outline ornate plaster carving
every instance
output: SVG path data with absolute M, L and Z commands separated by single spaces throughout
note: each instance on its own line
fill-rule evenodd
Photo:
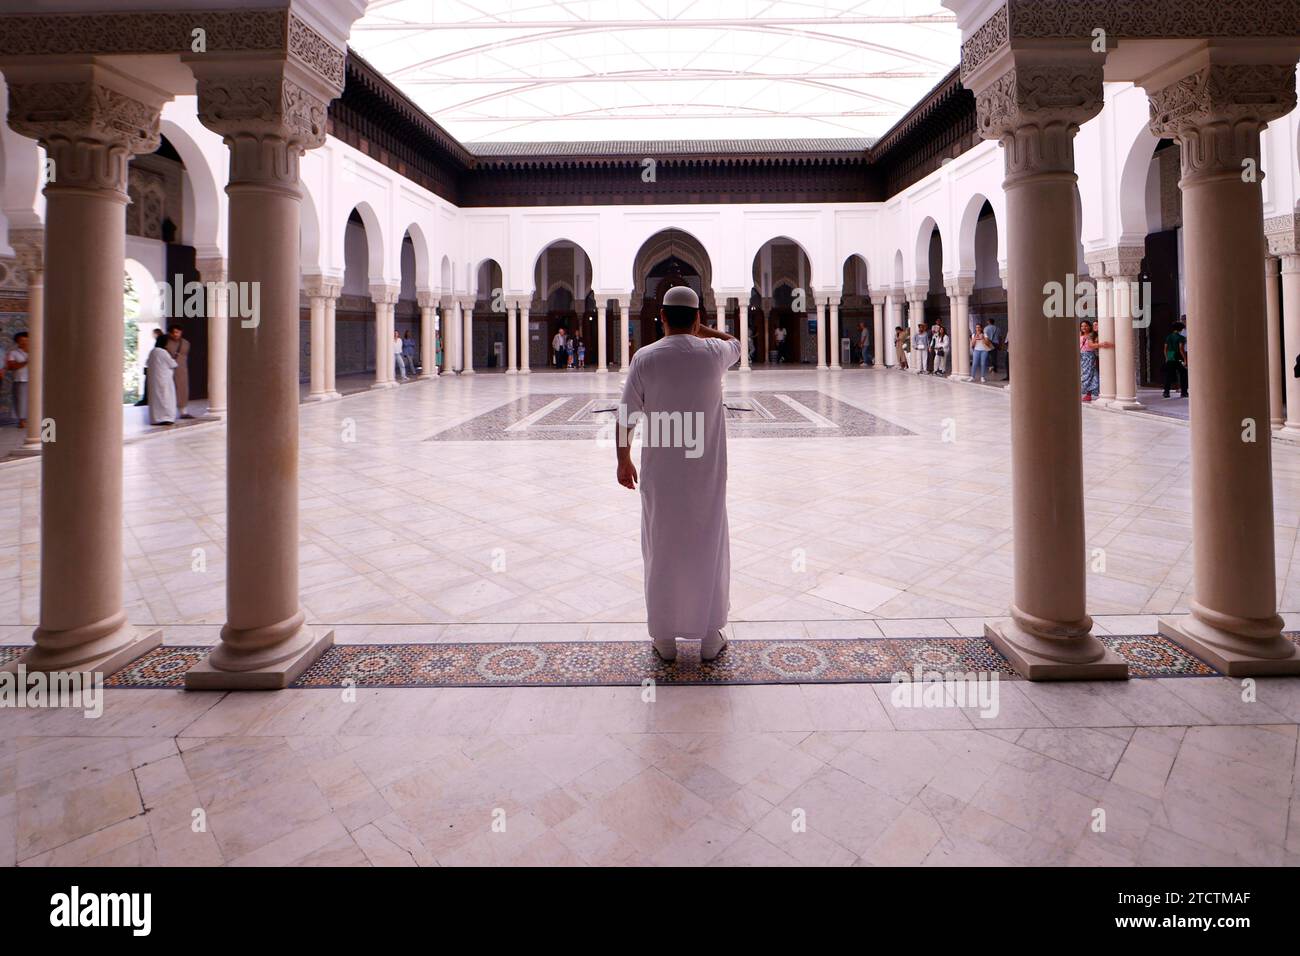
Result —
M 297 189 L 299 157 L 304 150 L 323 145 L 326 133 L 326 101 L 281 72 L 273 70 L 264 74 L 246 75 L 218 74 L 200 77 L 198 83 L 198 116 L 203 125 L 221 134 L 231 149 L 231 185 L 250 182 L 277 183 Z
M 1267 218 L 1263 223 L 1270 256 L 1294 256 L 1300 254 L 1300 215 L 1292 214 Z
M 1175 139 L 1181 144 L 1183 180 L 1229 172 L 1238 173 L 1252 161 L 1258 170 L 1260 155 L 1260 133 L 1268 122 L 1289 113 L 1296 105 L 1295 63 L 1274 65 L 1211 64 L 1159 90 L 1150 91 L 1150 130 L 1157 136 Z
M 15 15 L 0 17 L 0 57 L 72 55 L 177 54 L 192 57 L 220 56 L 231 53 L 281 53 L 310 70 L 339 92 L 344 86 L 345 52 L 287 9 L 270 9 L 88 14 Z M 195 51 L 196 30 L 202 30 L 202 52 Z
M 1073 138 L 1080 125 L 1100 112 L 1103 104 L 1101 58 L 1091 57 L 1061 64 L 1022 64 L 1014 66 L 976 94 L 978 131 L 983 138 L 1001 140 L 1005 150 L 1006 167 L 1009 176 L 1042 172 L 1073 172 Z
M 128 160 L 132 154 L 153 152 L 160 143 L 160 109 L 93 81 L 57 81 L 53 82 L 18 82 L 9 86 L 9 124 L 16 132 L 42 142 L 52 163 L 47 189 L 65 187 L 112 189 L 125 194 Z

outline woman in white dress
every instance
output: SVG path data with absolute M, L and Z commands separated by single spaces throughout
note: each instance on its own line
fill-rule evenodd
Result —
M 176 360 L 165 347 L 166 336 L 158 338 L 147 360 L 148 396 L 151 423 L 155 425 L 173 425 L 177 414 L 174 374 L 177 364 Z

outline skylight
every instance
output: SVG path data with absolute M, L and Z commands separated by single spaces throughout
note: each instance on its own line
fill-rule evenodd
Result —
M 935 0 L 474 0 L 373 0 L 352 33 L 351 45 L 453 135 L 465 142 L 547 142 L 666 139 L 754 139 L 880 136 L 958 62 L 960 35 L 952 15 Z

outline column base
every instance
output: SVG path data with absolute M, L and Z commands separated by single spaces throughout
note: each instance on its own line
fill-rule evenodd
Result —
M 43 443 L 38 442 L 26 442 L 22 445 L 14 449 L 10 453 L 10 457 L 38 457 L 42 454 Z
M 425 380 L 431 380 L 439 377 L 439 372 L 435 371 L 429 371 L 420 373 L 419 378 Z
M 327 400 L 333 401 L 337 400 L 341 400 L 343 397 L 342 393 L 335 390 L 330 390 L 332 391 L 326 392 Z
M 1091 633 L 1082 636 L 1047 639 L 1027 631 L 1010 618 L 985 624 L 985 636 L 1003 655 L 1020 675 L 1029 680 L 1123 680 L 1128 678 L 1128 664 L 1107 648 Z
M 1236 634 L 1214 627 L 1190 614 L 1176 618 L 1160 618 L 1158 622 L 1159 633 L 1208 663 L 1227 676 L 1234 677 L 1288 675 L 1300 675 L 1300 650 L 1294 642 L 1279 634 L 1266 637 L 1253 637 Z M 1280 617 L 1275 623 L 1280 631 Z
M 28 650 L 19 658 L 7 663 L 0 671 L 14 673 L 20 665 L 28 672 L 96 672 L 109 675 L 160 646 L 163 634 L 161 629 L 140 631 L 128 623 L 91 643 L 64 648 L 55 648 L 38 644 Z
M 964 374 L 949 375 L 950 381 L 971 382 L 972 380 L 971 376 Z
M 303 627 L 298 635 L 273 648 L 246 655 L 249 660 L 243 661 L 239 652 L 234 652 L 224 643 L 216 647 L 210 655 L 185 674 L 185 686 L 186 690 L 273 690 L 286 688 L 322 656 L 334 641 L 334 633 L 332 629 L 320 634 L 315 633 L 309 628 Z M 299 644 L 280 658 L 261 664 L 258 659 L 274 653 L 283 644 Z M 247 669 L 238 669 L 244 662 L 250 665 Z
M 1277 430 L 1276 437 L 1280 438 L 1287 441 L 1300 442 L 1300 424 L 1292 423 L 1283 423 L 1281 428 Z
M 1119 410 L 1143 410 L 1147 407 L 1135 399 L 1121 399 L 1117 398 L 1108 402 L 1106 406 L 1112 408 Z
M 395 381 L 386 381 L 384 382 L 375 382 L 370 385 L 370 390 L 377 390 L 390 389 L 399 387 L 399 383 Z
M 596 370 L 598 374 L 608 374 L 609 369 L 606 367 L 598 367 Z
M 304 403 L 312 403 L 328 401 L 329 397 L 328 393 L 321 391 L 322 392 L 309 393 L 304 400 Z
M 830 371 L 842 371 L 842 366 L 837 364 L 828 366 Z
M 505 373 L 507 375 L 516 375 L 518 374 L 517 370 L 512 368 L 513 369 L 507 369 Z
M 469 368 L 471 369 L 462 369 L 460 374 L 465 375 L 472 375 L 476 374 L 475 369 Z

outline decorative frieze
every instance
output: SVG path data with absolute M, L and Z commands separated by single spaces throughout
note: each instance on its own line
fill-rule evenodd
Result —
M 326 101 L 282 72 L 274 70 L 262 74 L 242 75 L 220 72 L 198 77 L 198 117 L 205 126 L 221 134 L 231 149 L 231 183 L 257 182 L 276 183 L 296 189 L 298 182 L 298 163 L 302 151 L 323 145 L 326 134 Z
M 175 54 L 213 56 L 235 53 L 281 53 L 310 70 L 338 91 L 344 84 L 345 53 L 288 9 L 271 9 L 85 14 L 12 15 L 0 17 L 0 58 L 36 56 Z
M 1217 0 L 1169 3 L 1149 0 L 1008 0 L 962 43 L 961 74 L 963 80 L 1018 40 L 1060 39 L 1092 42 L 1095 30 L 1103 30 L 1108 42 L 1128 38 L 1285 38 L 1300 35 L 1300 4 L 1292 0 L 1252 0 L 1248 3 Z

